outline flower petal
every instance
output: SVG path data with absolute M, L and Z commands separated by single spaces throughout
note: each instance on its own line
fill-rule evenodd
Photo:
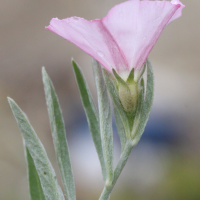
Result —
M 158 38 L 166 25 L 171 21 L 176 18 L 180 16 L 181 10 L 184 7 L 180 4 L 176 4 L 177 0 L 173 0 L 172 2 L 166 1 L 150 1 L 146 0 L 144 1 L 136 0 L 132 0 L 120 4 L 111 9 L 106 17 L 101 20 L 105 26 L 112 35 L 115 40 L 119 46 L 122 50 L 127 60 L 131 70 L 132 68 L 141 69 L 148 55 L 155 44 Z M 176 13 L 178 9 L 178 15 Z
M 133 67 L 139 71 L 142 67 L 148 55 L 158 39 L 165 26 L 175 19 L 181 16 L 181 12 L 184 5 L 178 0 L 165 1 L 135 0 L 131 0 L 117 5 L 109 11 L 108 15 L 101 20 L 88 21 L 84 19 L 76 17 L 73 17 L 61 20 L 55 18 L 51 20 L 50 25 L 46 28 L 52 31 L 73 43 L 100 62 L 104 67 L 110 71 L 114 68 L 118 73 L 127 75 Z
M 169 21 L 168 24 L 172 21 L 180 17 L 181 17 L 182 13 L 182 10 L 185 6 L 178 0 L 172 0 L 171 3 L 177 5 L 178 5 L 179 3 L 180 7 L 175 13 Z
M 61 20 L 54 18 L 52 19 L 47 29 L 52 31 L 73 43 L 90 55 L 100 62 L 106 69 L 112 72 L 112 68 L 118 71 L 123 71 L 128 68 L 126 60 L 124 58 L 123 54 L 114 40 L 102 23 L 101 20 L 88 21 L 82 18 L 74 17 Z

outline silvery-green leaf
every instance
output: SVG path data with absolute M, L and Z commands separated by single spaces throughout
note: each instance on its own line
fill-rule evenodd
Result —
M 115 80 L 113 80 L 113 78 L 112 74 L 107 71 L 108 70 L 102 69 L 103 76 L 105 81 L 105 83 L 109 92 L 113 102 L 116 108 L 117 109 L 123 123 L 125 131 L 126 131 L 127 137 L 131 136 L 130 135 L 130 131 L 129 122 L 125 112 L 124 111 L 123 107 L 119 99 L 116 86 L 115 84 Z
M 43 191 L 41 185 L 41 184 L 37 171 L 33 160 L 29 152 L 29 151 L 25 145 L 25 141 L 24 143 L 24 147 L 26 156 L 27 165 L 28 169 L 28 174 L 29 188 L 30 200 L 45 200 L 45 195 L 44 197 Z
M 96 85 L 97 91 L 99 109 L 100 129 L 101 134 L 102 142 L 103 153 L 105 161 L 106 171 L 107 176 L 106 179 L 108 183 L 112 181 L 113 177 L 113 138 L 112 123 L 112 119 L 110 103 L 105 83 L 102 74 L 101 67 L 97 61 L 93 59 L 93 68 Z
M 64 121 L 63 119 L 61 110 L 58 99 L 53 86 L 52 82 L 49 77 L 44 68 L 42 70 L 44 88 L 45 92 L 46 101 L 49 117 L 51 128 L 54 145 L 55 150 L 58 163 L 64 188 L 65 194 L 68 200 L 75 200 L 76 198 L 75 188 L 70 158 L 67 141 L 65 128 Z
M 137 131 L 136 136 L 134 140 L 136 141 L 134 142 L 138 142 L 144 131 L 146 124 L 148 120 L 151 108 L 153 103 L 154 89 L 154 79 L 152 66 L 148 58 L 147 61 L 147 77 L 146 92 L 144 101 L 142 107 L 141 112 L 140 123 Z
M 93 100 L 92 97 L 92 96 L 88 88 L 88 86 L 81 70 L 74 60 L 72 60 L 72 63 L 76 79 L 81 97 L 82 102 L 86 115 L 89 127 L 94 143 L 100 162 L 104 181 L 106 180 L 106 174 L 105 163 L 103 154 L 101 137 L 100 130 L 99 120 L 98 113 Z
M 138 104 L 135 117 L 132 130 L 131 133 L 131 138 L 134 138 L 138 129 L 138 128 L 140 124 L 142 111 L 143 107 L 144 99 L 144 79 L 142 78 L 138 84 L 139 84 L 138 87 L 139 96 L 138 99 Z
M 123 151 L 126 143 L 127 138 L 126 137 L 125 129 L 124 128 L 123 123 L 119 114 L 118 111 L 114 105 L 114 111 L 116 124 L 118 132 L 119 138 L 120 136 L 121 147 L 121 151 Z
M 43 146 L 35 132 L 33 128 L 30 124 L 28 119 L 21 109 L 19 107 L 12 99 L 8 98 L 9 103 L 16 120 L 20 129 L 22 133 L 25 144 L 28 149 L 31 156 L 33 160 L 40 180 L 44 195 L 46 200 L 64 200 L 64 197 L 57 182 L 56 176 L 53 168 L 48 158 L 45 150 Z

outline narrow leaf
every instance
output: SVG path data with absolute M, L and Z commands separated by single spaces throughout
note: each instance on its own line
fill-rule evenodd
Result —
M 29 188 L 30 200 L 45 200 L 45 197 L 42 189 L 41 184 L 36 168 L 33 160 L 29 152 L 29 151 L 25 145 L 25 141 L 24 144 L 24 146 L 26 158 L 28 169 L 28 174 Z
M 113 178 L 113 138 L 112 123 L 112 119 L 110 103 L 105 83 L 104 82 L 102 74 L 101 67 L 97 61 L 93 59 L 93 70 L 96 84 L 98 100 L 99 110 L 100 125 L 100 129 L 102 141 L 103 152 L 105 160 L 105 164 L 106 168 L 107 177 L 106 181 L 111 182 Z
M 125 112 L 124 113 L 123 107 L 120 101 L 117 93 L 117 89 L 115 84 L 115 80 L 113 80 L 113 78 L 112 74 L 110 74 L 107 70 L 103 69 L 102 70 L 102 71 L 105 82 L 106 85 L 111 97 L 116 109 L 117 109 L 123 123 L 125 131 L 126 131 L 127 136 L 131 135 L 130 134 L 130 131 L 128 119 Z
M 21 131 L 26 145 L 33 160 L 40 180 L 44 195 L 46 200 L 64 200 L 64 197 L 57 182 L 56 176 L 53 168 L 48 158 L 45 150 L 43 146 L 31 125 L 30 124 L 28 119 L 21 109 L 18 106 L 12 99 L 8 98 L 9 103 L 16 120 Z
M 100 130 L 99 120 L 97 110 L 93 101 L 92 96 L 88 88 L 88 86 L 81 70 L 74 60 L 72 60 L 72 63 L 76 79 L 81 97 L 82 102 L 86 115 L 89 127 L 94 143 L 100 162 L 104 181 L 106 180 L 106 174 L 105 163 L 103 154 L 101 137 Z
M 146 92 L 144 102 L 142 108 L 140 120 L 140 123 L 136 134 L 135 141 L 138 142 L 143 133 L 149 117 L 151 108 L 153 103 L 154 89 L 154 79 L 152 66 L 148 58 L 147 61 L 147 77 Z
M 136 134 L 141 121 L 141 118 L 143 110 L 141 109 L 143 109 L 144 97 L 144 79 L 142 78 L 138 84 L 139 84 L 138 86 L 139 96 L 138 100 L 138 104 L 136 112 L 134 121 L 132 130 L 131 134 L 131 138 L 134 138 Z
M 116 107 L 114 105 L 114 108 L 115 120 L 118 132 L 119 138 L 120 136 L 121 147 L 121 151 L 123 151 L 127 140 L 125 130 L 123 124 L 123 123 Z
M 44 68 L 42 70 L 44 88 L 45 92 L 46 101 L 49 117 L 51 128 L 54 145 L 55 150 L 58 163 L 64 188 L 65 194 L 68 200 L 75 200 L 76 198 L 75 188 L 70 158 L 67 141 L 65 127 L 59 102 L 52 83 L 49 77 Z

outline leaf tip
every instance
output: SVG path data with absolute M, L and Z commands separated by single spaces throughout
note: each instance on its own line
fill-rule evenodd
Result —
M 43 77 L 45 75 L 47 75 L 47 73 L 44 66 L 42 68 L 42 73 Z
M 74 71 L 78 70 L 76 69 L 80 69 L 79 68 L 76 62 L 72 57 L 71 60 Z
M 13 98 L 7 97 L 8 102 L 10 105 L 11 106 L 13 104 L 15 104 L 14 100 L 12 99 Z
M 9 97 L 7 97 L 8 101 L 9 104 L 11 109 L 13 112 L 13 114 L 15 109 L 19 109 L 19 107 L 13 99 Z
M 72 56 L 71 60 L 71 64 L 72 62 L 73 67 L 77 67 L 78 66 L 76 62 Z

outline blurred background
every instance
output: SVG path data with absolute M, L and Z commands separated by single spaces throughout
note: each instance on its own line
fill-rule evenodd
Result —
M 91 67 L 91 57 L 81 51 L 77 47 L 51 32 L 45 29 L 52 17 L 65 18 L 72 16 L 78 16 L 88 19 L 103 18 L 114 5 L 123 2 L 119 0 L 58 0 L 29 1 L 25 0 L 2 0 L 0 8 L 0 200 L 29 200 L 27 183 L 26 166 L 21 135 L 5 97 L 9 96 L 14 99 L 28 116 L 32 124 L 45 147 L 60 181 L 60 177 L 56 161 L 48 119 L 41 75 L 41 67 L 45 66 L 47 71 L 53 82 L 60 101 L 64 117 L 74 173 L 78 200 L 91 200 L 98 199 L 103 187 L 103 183 L 99 163 L 89 131 L 70 62 L 72 56 L 79 63 L 85 75 L 96 102 L 96 95 Z M 145 131 L 140 142 L 134 149 L 129 160 L 112 193 L 111 200 L 193 200 L 200 200 L 200 99 L 200 28 L 199 24 L 200 14 L 200 1 L 192 0 L 181 0 L 186 6 L 183 12 L 183 16 L 166 27 L 159 40 L 149 56 L 155 72 L 155 95 L 153 108 Z M 120 144 L 115 128 L 114 139 L 114 164 L 118 160 L 120 152 Z

